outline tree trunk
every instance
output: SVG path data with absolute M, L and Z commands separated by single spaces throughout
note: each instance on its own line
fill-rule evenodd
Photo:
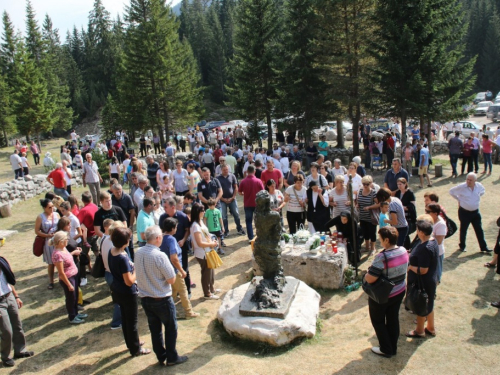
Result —
M 344 148 L 344 142 L 343 125 L 342 120 L 339 116 L 337 119 L 337 147 L 340 148 Z
M 407 134 L 406 125 L 406 121 L 407 119 L 405 110 L 402 110 L 401 113 L 400 118 L 401 116 L 401 145 L 406 145 Z
M 271 120 L 271 113 L 269 112 L 266 113 L 266 118 L 268 130 L 268 150 L 272 150 L 272 143 L 273 139 L 272 138 L 273 132 Z M 258 124 L 257 125 L 258 127 Z

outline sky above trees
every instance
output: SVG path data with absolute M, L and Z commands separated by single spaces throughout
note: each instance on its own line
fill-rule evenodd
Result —
M 67 30 L 72 30 L 74 25 L 79 29 L 87 27 L 88 19 L 88 15 L 93 6 L 94 0 L 32 0 L 33 7 L 36 12 L 36 17 L 41 25 L 46 14 L 49 14 L 53 22 L 55 28 L 60 29 L 60 35 L 65 35 Z M 7 11 L 16 30 L 25 31 L 26 2 L 23 0 L 0 0 L 0 12 Z M 103 5 L 110 13 L 114 19 L 118 13 L 123 16 L 125 6 L 129 4 L 129 0 L 103 0 Z M 179 0 L 171 0 L 171 7 L 181 1 Z

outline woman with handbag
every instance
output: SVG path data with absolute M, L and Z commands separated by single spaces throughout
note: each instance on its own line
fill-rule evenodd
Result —
M 415 202 L 416 204 L 416 198 L 414 192 L 409 188 L 408 181 L 403 177 L 397 179 L 397 185 L 398 189 L 395 194 L 395 197 L 399 199 L 403 206 L 406 220 L 408 224 L 408 232 L 405 239 L 404 244 L 405 248 L 410 249 L 410 235 L 415 232 L 416 228 L 416 224 L 415 224 L 417 216 Z
M 357 196 L 357 201 L 359 216 L 360 226 L 365 243 L 365 251 L 375 253 L 376 235 L 378 220 L 372 219 L 373 214 L 373 210 L 378 210 L 378 205 L 375 201 L 376 193 L 375 189 L 372 188 L 373 180 L 371 176 L 367 175 L 362 178 L 362 185 L 364 187 L 360 190 Z
M 400 331 L 399 318 L 399 312 L 401 303 L 405 294 L 405 281 L 407 270 L 408 258 L 408 254 L 405 248 L 397 245 L 398 231 L 393 227 L 385 227 L 378 230 L 380 242 L 384 250 L 375 256 L 372 264 L 369 268 L 363 283 L 363 288 L 370 295 L 369 302 L 369 310 L 371 322 L 375 330 L 379 343 L 379 347 L 372 347 L 372 352 L 379 355 L 389 357 L 397 354 L 397 345 Z M 373 296 L 369 293 L 365 287 L 366 282 L 373 292 Z M 377 288 L 378 284 L 386 283 L 386 285 Z
M 428 220 L 422 220 L 420 216 L 416 221 L 417 235 L 421 243 L 414 248 L 410 254 L 408 270 L 406 306 L 417 314 L 416 324 L 416 328 L 406 333 L 406 337 L 417 338 L 425 338 L 425 334 L 435 336 L 434 315 L 434 301 L 437 284 L 437 272 L 439 252 L 439 247 L 437 241 L 431 238 L 433 230 L 432 219 Z M 427 327 L 424 326 L 427 321 Z M 425 299 L 425 292 L 427 297 Z
M 290 234 L 295 234 L 302 224 L 303 226 L 305 222 L 305 203 L 306 193 L 307 189 L 303 186 L 304 180 L 304 176 L 298 173 L 294 178 L 294 184 L 288 187 L 285 191 L 285 198 L 284 200 L 287 205 L 287 220 Z
M 194 203 L 191 210 L 191 222 L 190 233 L 194 254 L 201 268 L 201 282 L 205 300 L 206 299 L 219 299 L 216 293 L 220 292 L 220 289 L 214 289 L 214 269 L 208 268 L 206 256 L 206 252 L 212 250 L 210 249 L 219 245 L 217 239 L 212 239 L 208 230 L 203 221 L 205 210 L 203 205 L 199 203 Z
M 332 209 L 333 213 L 331 217 L 335 218 L 339 216 L 341 212 L 349 210 L 350 202 L 348 195 L 347 187 L 345 186 L 345 182 L 344 175 L 336 175 L 334 179 L 334 188 L 329 191 L 329 204 Z
M 447 228 L 445 220 L 440 216 L 441 212 L 441 208 L 439 204 L 433 203 L 427 205 L 425 209 L 426 214 L 430 215 L 433 220 L 433 230 L 432 237 L 437 241 L 439 248 L 439 254 L 437 268 L 437 279 L 438 285 L 441 281 L 442 274 L 443 268 L 443 263 L 445 251 L 444 240 L 446 236 L 447 232 Z
M 49 245 L 48 241 L 53 237 L 56 230 L 59 219 L 59 214 L 55 210 L 53 202 L 48 199 L 42 199 L 40 202 L 44 212 L 37 216 L 35 223 L 35 232 L 38 238 L 45 238 L 45 242 L 43 244 L 43 260 L 48 266 L 48 270 L 49 282 L 48 289 L 52 290 L 54 287 L 54 272 L 55 268 L 52 259 L 52 254 L 54 250 L 53 246 Z

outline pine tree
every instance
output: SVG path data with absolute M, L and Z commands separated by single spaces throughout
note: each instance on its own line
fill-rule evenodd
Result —
M 22 42 L 18 42 L 16 59 L 19 63 L 16 79 L 16 89 L 14 95 L 15 104 L 14 113 L 16 116 L 16 120 L 18 131 L 29 137 L 31 135 L 39 135 L 44 132 L 52 131 L 53 123 L 52 115 L 54 111 L 54 106 L 48 99 L 47 84 L 43 77 L 41 69 L 36 66 L 35 62 L 30 56 Z
M 216 3 L 213 3 L 208 12 L 208 24 L 211 31 L 209 43 L 209 55 L 210 59 L 209 74 L 209 81 L 211 96 L 212 100 L 217 103 L 222 104 L 226 97 L 225 89 L 227 73 L 226 58 L 224 35 L 216 8 Z
M 3 25 L 3 30 L 2 41 L 0 51 L 0 66 L 1 70 L 6 76 L 6 80 L 9 86 L 10 87 L 14 87 L 15 79 L 15 70 L 17 50 L 17 46 L 19 39 L 15 32 L 14 27 L 7 12 L 4 11 L 2 19 Z
M 15 117 L 13 114 L 13 103 L 10 90 L 8 86 L 6 78 L 4 74 L 0 73 L 0 128 L 1 134 L 0 134 L 2 142 L 0 142 L 0 147 L 4 147 L 7 146 L 8 140 L 8 135 L 14 133 L 15 129 Z
M 432 31 L 432 25 L 428 22 L 427 1 L 416 2 L 411 0 L 379 0 L 376 7 L 375 16 L 375 22 L 379 28 L 374 34 L 373 42 L 370 46 L 370 51 L 377 63 L 375 74 L 372 78 L 375 94 L 381 105 L 383 113 L 401 118 L 402 124 L 402 142 L 406 141 L 406 121 L 409 116 L 418 116 L 418 100 L 422 100 L 422 93 L 425 89 L 425 82 L 420 67 L 423 49 L 427 42 L 427 38 Z
M 197 86 L 199 79 L 191 50 L 188 44 L 181 43 L 177 32 L 179 25 L 169 6 L 165 5 L 165 0 L 132 0 L 128 8 L 126 17 L 128 25 L 126 36 L 122 67 L 120 74 L 118 106 L 123 114 L 124 123 L 135 130 L 146 129 L 150 126 L 159 131 L 162 143 L 164 142 L 163 130 L 167 138 L 171 129 L 180 126 L 185 122 L 190 122 L 196 117 L 199 103 L 199 90 Z
M 48 15 L 46 15 L 43 26 L 42 39 L 42 44 L 41 67 L 47 84 L 48 94 L 48 99 L 53 103 L 54 109 L 52 116 L 53 122 L 53 128 L 58 134 L 62 134 L 71 128 L 73 121 L 73 110 L 70 106 L 69 86 L 67 82 L 62 49 L 57 29 L 53 29 L 52 21 Z
M 36 64 L 40 67 L 42 63 L 43 46 L 42 37 L 38 23 L 35 18 L 36 15 L 30 0 L 27 0 L 26 11 L 26 47 L 29 54 L 34 59 Z
M 500 18 L 497 11 L 492 14 L 485 37 L 483 49 L 481 54 L 478 60 L 481 65 L 482 75 L 482 79 L 477 85 L 482 88 L 491 90 L 493 92 L 500 92 L 500 78 L 499 74 L 500 70 Z
M 234 55 L 232 62 L 231 74 L 234 82 L 228 89 L 231 104 L 246 118 L 256 123 L 264 117 L 268 127 L 268 148 L 271 149 L 273 131 L 271 121 L 273 110 L 273 101 L 277 98 L 276 87 L 278 80 L 278 75 L 275 69 L 278 63 L 277 58 L 279 47 L 278 42 L 280 37 L 279 32 L 281 30 L 276 2 L 272 0 L 240 0 L 236 21 L 237 27 L 235 36 Z
M 281 77 L 281 84 L 279 90 L 279 107 L 285 108 L 284 115 L 288 117 L 292 116 L 293 120 L 287 122 L 286 128 L 293 131 L 300 130 L 309 140 L 311 129 L 320 127 L 327 119 L 333 103 L 328 98 L 329 90 L 323 79 L 324 74 L 323 69 L 319 63 L 319 56 L 323 51 L 317 47 L 316 40 L 320 33 L 319 17 L 314 7 L 316 0 L 288 0 L 284 23 L 286 27 L 283 50 L 285 51 L 282 57 L 284 67 Z

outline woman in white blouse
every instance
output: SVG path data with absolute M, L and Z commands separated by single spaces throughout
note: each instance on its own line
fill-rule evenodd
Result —
M 214 269 L 208 269 L 205 252 L 218 245 L 217 239 L 212 239 L 208 230 L 203 221 L 205 210 L 203 205 L 199 203 L 194 203 L 192 207 L 191 216 L 191 225 L 190 230 L 191 240 L 193 247 L 194 255 L 201 268 L 201 282 L 205 300 L 206 299 L 219 299 L 216 293 L 220 292 L 220 289 L 214 289 Z
M 285 191 L 285 203 L 287 203 L 287 220 L 290 234 L 296 233 L 299 227 L 305 223 L 306 209 L 305 201 L 307 189 L 303 186 L 304 178 L 301 174 L 297 174 L 294 178 L 294 185 L 289 186 Z
M 329 191 L 329 205 L 333 208 L 332 217 L 336 217 L 340 215 L 344 211 L 349 211 L 348 207 L 350 206 L 350 201 L 348 197 L 347 189 L 345 185 L 345 180 L 343 175 L 336 175 L 334 181 L 334 188 Z

